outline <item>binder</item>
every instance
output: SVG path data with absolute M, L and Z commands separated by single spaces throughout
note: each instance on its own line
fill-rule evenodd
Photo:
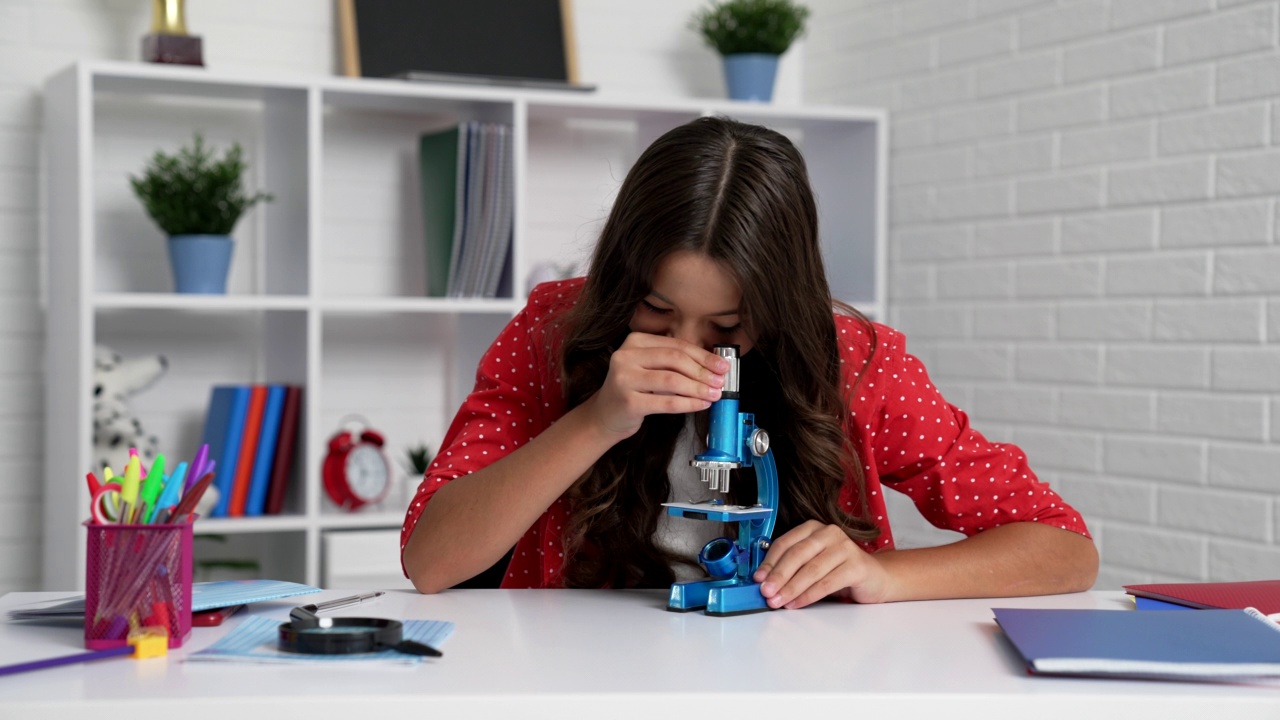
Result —
M 288 385 L 286 389 L 275 456 L 273 463 L 265 513 L 275 515 L 282 511 L 293 464 L 297 440 L 299 420 L 301 412 L 302 386 Z
M 248 386 L 230 385 L 216 385 L 211 390 L 201 442 L 209 446 L 208 459 L 216 461 L 215 484 L 218 490 L 218 500 L 210 513 L 210 517 L 226 517 L 230 502 L 232 489 L 248 407 L 250 393 Z
M 419 173 L 427 270 L 427 296 L 442 297 L 447 294 L 451 261 L 455 239 L 455 225 L 458 215 L 459 162 L 465 162 L 465 135 L 457 125 L 442 131 L 422 135 L 419 140 Z
M 1280 627 L 1253 610 L 1204 610 L 1197 612 L 1148 612 L 1111 610 L 1035 609 L 993 608 L 996 621 L 1033 674 L 1145 679 L 1234 680 L 1280 676 Z
M 251 475 L 261 430 L 262 416 L 265 404 L 267 387 L 263 385 L 251 385 L 250 390 L 250 399 L 244 427 L 244 434 L 233 481 L 231 502 L 228 508 L 228 516 L 239 517 L 244 515 Z
M 271 385 L 267 387 L 267 395 L 262 418 L 262 424 L 250 479 L 248 495 L 244 510 L 245 516 L 260 516 L 264 513 L 273 462 L 277 449 L 277 442 L 286 390 L 284 385 Z
M 1265 614 L 1280 613 L 1280 580 L 1262 580 L 1256 581 L 1139 584 L 1123 586 L 1130 595 L 1198 608 L 1239 609 L 1253 607 Z

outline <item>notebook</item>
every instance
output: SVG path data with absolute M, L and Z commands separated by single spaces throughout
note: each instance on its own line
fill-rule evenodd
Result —
M 1280 627 L 1264 617 L 1242 610 L 1205 610 L 1198 612 L 1144 612 L 1115 610 L 1032 609 L 994 608 L 995 620 L 1026 663 L 1030 674 L 1146 679 L 1203 680 L 1236 680 L 1280 676 Z
M 191 601 L 192 613 L 319 592 L 320 588 L 294 582 L 263 579 L 193 582 Z M 67 619 L 83 618 L 85 607 L 84 594 L 64 598 L 57 604 L 38 603 L 35 607 L 21 607 L 9 611 L 8 620 Z
M 1280 613 L 1280 580 L 1256 581 L 1148 584 L 1128 585 L 1123 587 L 1130 595 L 1169 602 L 1196 608 L 1242 609 L 1250 606 L 1265 614 Z

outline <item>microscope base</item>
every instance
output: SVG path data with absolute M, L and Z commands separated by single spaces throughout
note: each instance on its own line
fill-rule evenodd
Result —
M 712 588 L 709 593 L 706 611 L 706 615 L 719 616 L 726 616 L 746 614 L 771 610 L 761 593 L 759 583 L 735 583 L 725 586 Z
M 675 612 L 687 612 L 701 609 L 707 606 L 709 595 L 713 588 L 724 587 L 730 585 L 736 581 L 732 578 L 718 580 L 705 580 L 676 583 L 671 586 L 667 610 Z
M 719 580 L 708 580 L 677 583 L 671 586 L 667 610 L 674 612 L 688 612 L 705 608 L 706 615 L 719 616 L 728 616 L 746 614 L 770 610 L 764 598 L 760 593 L 760 583 L 745 583 L 733 578 Z

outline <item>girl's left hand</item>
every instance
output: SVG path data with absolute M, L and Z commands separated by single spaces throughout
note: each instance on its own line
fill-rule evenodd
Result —
M 885 601 L 889 595 L 890 576 L 883 564 L 873 555 L 859 548 L 840 527 L 811 520 L 796 527 L 774 541 L 752 580 L 762 583 L 761 592 L 770 608 L 798 609 L 830 596 L 849 602 L 874 603 Z

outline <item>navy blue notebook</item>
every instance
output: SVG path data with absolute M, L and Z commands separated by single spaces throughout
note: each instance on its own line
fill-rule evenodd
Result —
M 1164 679 L 1227 680 L 1280 676 L 1280 625 L 1242 610 L 1202 610 L 1191 612 L 1146 612 L 1115 610 L 1037 609 L 993 608 L 996 621 L 1023 658 L 1032 674 Z

